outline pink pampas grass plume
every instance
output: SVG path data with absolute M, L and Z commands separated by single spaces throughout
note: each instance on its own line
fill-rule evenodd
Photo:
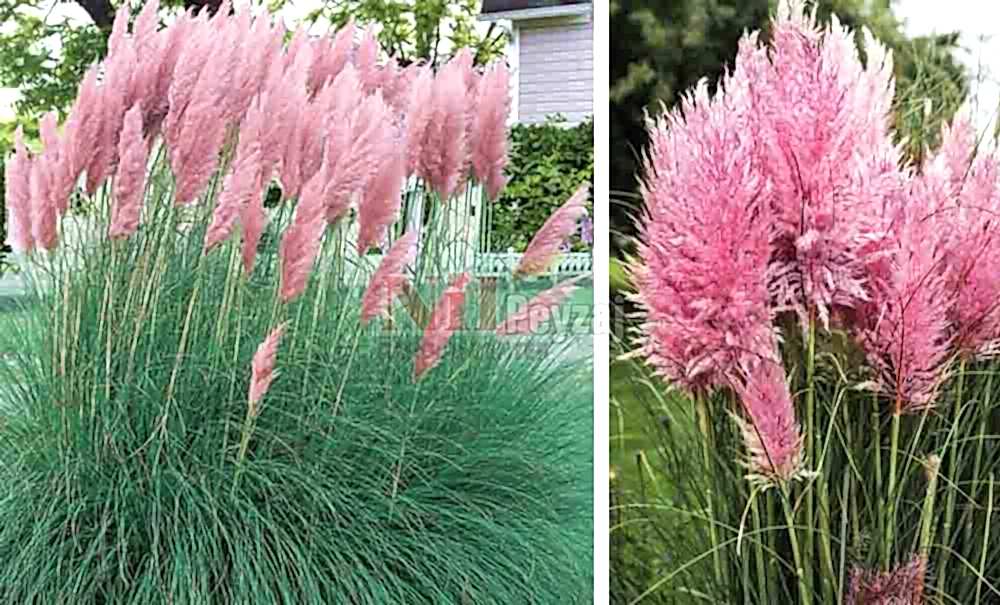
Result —
M 357 244 L 358 254 L 363 254 L 366 250 L 382 241 L 389 226 L 394 222 L 402 203 L 401 192 L 405 179 L 405 158 L 400 150 L 385 149 L 384 154 L 389 157 L 383 164 L 379 172 L 363 192 L 358 207 L 359 232 Z
M 289 303 L 305 290 L 320 246 L 322 235 L 326 225 L 324 217 L 324 193 L 327 181 L 327 170 L 325 166 L 305 186 L 296 208 L 294 220 L 286 229 L 281 242 L 279 252 L 281 260 L 281 275 L 280 298 L 285 303 Z
M 466 287 L 471 279 L 469 273 L 463 273 L 453 279 L 442 295 L 434 309 L 424 333 L 419 350 L 415 357 L 414 366 L 414 377 L 415 381 L 439 363 L 447 344 L 454 332 L 460 328 Z
M 432 105 L 433 109 L 431 120 L 427 125 L 423 136 L 420 159 L 420 174 L 444 202 L 453 195 L 462 179 L 466 160 L 467 136 L 466 128 L 468 101 L 464 63 L 454 58 L 441 69 L 434 81 Z
M 472 130 L 470 140 L 473 169 L 477 177 L 484 185 L 489 199 L 495 199 L 505 184 L 505 178 L 503 172 L 507 162 L 507 121 L 510 108 L 509 73 L 505 64 L 497 63 L 481 79 L 477 88 L 476 98 L 477 102 L 472 124 Z
M 406 280 L 405 272 L 406 266 L 412 262 L 416 256 L 417 230 L 411 230 L 394 243 L 385 254 L 378 268 L 374 274 L 362 298 L 361 318 L 362 326 L 375 317 L 386 313 L 395 297 L 400 293 Z
M 351 197 L 371 181 L 379 167 L 379 153 L 391 145 L 391 126 L 388 122 L 388 109 L 378 92 L 366 98 L 358 109 L 352 120 L 350 148 L 338 150 L 327 140 L 327 162 L 336 161 L 331 167 L 333 177 L 325 194 L 327 201 L 327 222 L 334 225 L 349 209 Z
M 242 231 L 242 257 L 245 273 L 249 276 L 253 271 L 259 243 L 267 222 L 267 216 L 263 206 L 263 195 L 252 195 L 241 211 L 240 220 Z M 262 178 L 258 190 L 263 191 L 265 182 Z
M 644 317 L 640 330 L 640 345 L 645 357 L 660 376 L 684 389 L 700 393 L 729 384 L 729 374 L 739 368 L 743 359 L 770 341 L 773 315 L 768 287 L 769 263 L 772 257 L 767 181 L 761 175 L 749 99 L 740 91 L 741 65 L 738 61 L 733 77 L 711 97 L 705 81 L 683 98 L 681 105 L 649 124 L 650 149 L 643 172 L 647 176 L 642 188 L 646 211 L 640 223 L 639 262 L 630 268 L 637 292 L 635 299 Z
M 30 185 L 30 211 L 32 240 L 41 248 L 51 251 L 58 245 L 57 209 L 51 200 L 50 187 L 50 178 L 42 157 L 37 157 L 31 162 Z
M 514 272 L 514 276 L 528 276 L 541 274 L 550 267 L 560 252 L 560 248 L 566 239 L 576 231 L 578 221 L 588 214 L 585 205 L 589 192 L 589 183 L 579 187 L 566 202 L 549 217 L 530 242 Z
M 418 171 L 425 146 L 425 135 L 434 115 L 434 74 L 428 66 L 417 66 L 408 93 L 405 128 L 404 126 L 407 158 L 407 176 L 412 175 Z
M 64 135 L 66 139 L 67 162 L 74 182 L 85 168 L 98 144 L 101 116 L 101 91 L 97 84 L 98 65 L 94 64 L 86 71 L 79 87 L 76 99 L 65 124 Z
M 894 413 L 915 413 L 933 406 L 940 386 L 945 378 L 952 339 L 949 333 L 948 313 L 955 299 L 946 282 L 943 259 L 945 250 L 941 243 L 939 230 L 920 213 L 914 212 L 915 216 L 905 217 L 893 245 L 885 275 L 873 275 L 871 311 L 865 314 L 868 323 L 859 332 L 859 338 L 870 362 L 877 372 L 878 389 L 895 401 Z M 916 209 L 925 195 L 920 189 L 915 189 L 907 204 L 907 208 Z
M 126 112 L 119 142 L 119 162 L 114 182 L 114 197 L 109 235 L 113 239 L 126 238 L 134 234 L 139 224 L 144 192 L 147 163 L 147 148 L 143 133 L 143 118 L 141 105 L 137 103 Z
M 747 452 L 747 466 L 752 479 L 768 482 L 788 481 L 796 477 L 802 469 L 802 436 L 795 417 L 794 408 L 782 365 L 778 359 L 766 357 L 746 364 L 751 367 L 742 371 L 744 375 L 734 381 L 734 389 L 741 401 L 744 414 L 737 417 Z
M 22 129 L 19 124 L 14 133 L 15 153 L 5 164 L 5 200 L 7 219 L 7 242 L 16 253 L 28 253 L 35 247 L 32 232 L 32 205 L 31 180 L 33 160 L 29 155 L 23 141 Z
M 918 554 L 912 556 L 908 561 L 886 572 L 875 569 L 866 569 L 859 566 L 853 567 L 850 573 L 848 593 L 845 601 L 846 605 L 922 605 L 926 571 L 926 557 Z
M 276 377 L 275 367 L 279 345 L 289 322 L 284 322 L 272 330 L 262 343 L 258 346 L 251 363 L 251 378 L 248 395 L 249 404 L 251 411 L 251 416 L 256 417 L 259 412 L 259 404 L 269 389 L 271 384 Z
M 260 149 L 258 144 L 248 146 L 234 164 L 232 169 L 226 178 L 205 237 L 204 251 L 207 252 L 227 239 L 231 234 L 238 217 L 242 215 L 244 207 L 248 205 L 253 197 L 260 197 Z
M 499 335 L 528 335 L 538 332 L 539 328 L 551 317 L 562 302 L 577 289 L 577 283 L 588 275 L 582 275 L 560 283 L 536 295 L 523 306 L 505 319 L 494 331 Z

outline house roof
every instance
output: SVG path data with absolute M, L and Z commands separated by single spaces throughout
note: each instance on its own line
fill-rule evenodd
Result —
M 481 13 L 478 19 L 486 21 L 492 21 L 500 19 L 509 19 L 513 20 L 584 14 L 592 11 L 592 0 L 483 0 Z

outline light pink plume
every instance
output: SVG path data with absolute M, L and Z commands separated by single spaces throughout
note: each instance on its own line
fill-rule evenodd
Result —
M 240 221 L 242 229 L 242 257 L 245 272 L 248 276 L 252 273 L 260 240 L 267 223 L 267 217 L 263 205 L 263 195 L 253 195 L 243 208 L 240 215 Z M 258 190 L 264 193 L 264 187 L 269 183 L 262 178 Z
M 422 142 L 420 160 L 420 173 L 442 200 L 446 201 L 453 195 L 462 179 L 466 160 L 467 134 L 467 110 L 469 102 L 464 63 L 454 58 L 442 68 L 435 79 L 432 103 L 433 111 L 430 122 L 426 128 Z
M 734 381 L 734 388 L 741 401 L 744 413 L 739 422 L 748 457 L 747 462 L 749 470 L 755 476 L 770 481 L 786 481 L 795 477 L 802 468 L 802 440 L 784 370 L 779 360 L 765 354 L 762 359 L 748 363 L 749 369 L 744 370 L 745 376 Z
M 52 203 L 50 191 L 50 179 L 47 166 L 43 161 L 45 156 L 38 156 L 31 162 L 30 185 L 30 204 L 31 230 L 32 238 L 36 245 L 46 250 L 53 250 L 58 244 L 57 208 Z
M 22 129 L 19 125 L 14 134 L 15 153 L 5 164 L 5 200 L 7 219 L 7 242 L 16 253 L 30 252 L 34 247 L 32 231 L 32 219 L 31 180 L 33 159 L 29 155 L 23 141 Z
M 414 71 L 408 93 L 405 127 L 405 144 L 407 156 L 407 176 L 412 175 L 418 171 L 425 146 L 425 136 L 434 114 L 434 75 L 429 67 L 417 65 L 413 67 Z
M 381 81 L 377 63 L 378 59 L 379 44 L 373 29 L 369 28 L 365 33 L 355 52 L 354 59 L 354 64 L 357 69 L 366 94 L 370 94 L 380 87 Z
M 470 276 L 467 272 L 456 277 L 445 290 L 434 309 L 424 333 L 419 350 L 415 357 L 414 364 L 414 379 L 418 380 L 425 373 L 437 365 L 440 361 L 447 344 L 454 332 L 461 328 L 466 286 L 470 280 Z
M 259 404 L 267 392 L 276 375 L 275 370 L 278 348 L 289 322 L 284 322 L 272 330 L 262 343 L 258 346 L 251 363 L 252 372 L 248 395 L 249 402 L 252 415 L 256 416 L 259 412 Z
M 40 120 L 39 129 L 43 150 L 39 160 L 43 165 L 47 180 L 47 193 L 49 197 L 49 202 L 59 216 L 65 211 L 76 179 L 71 172 L 71 164 L 68 160 L 71 143 L 58 135 L 57 126 L 57 117 L 54 111 L 50 111 Z
M 143 118 L 141 105 L 137 102 L 125 115 L 119 142 L 119 162 L 114 182 L 114 197 L 109 235 L 112 238 L 126 238 L 134 234 L 139 224 L 145 185 L 145 176 L 147 165 L 147 148 L 143 133 Z
M 484 184 L 489 199 L 495 199 L 505 184 L 504 169 L 507 162 L 507 121 L 510 108 L 509 73 L 505 64 L 497 63 L 480 79 L 476 96 L 476 109 L 473 119 L 471 140 L 472 166 L 477 178 Z
M 373 318 L 387 312 L 393 300 L 400 292 L 406 279 L 405 272 L 406 266 L 414 260 L 416 254 L 417 230 L 411 230 L 395 242 L 385 254 L 378 268 L 374 274 L 362 298 L 361 315 L 361 324 L 365 324 Z
M 514 272 L 514 276 L 526 276 L 537 275 L 547 270 L 555 260 L 564 241 L 576 231 L 578 222 L 588 213 L 585 206 L 589 192 L 589 183 L 580 186 L 567 201 L 549 217 L 530 242 Z
M 577 289 L 577 283 L 588 275 L 582 275 L 560 283 L 536 295 L 522 307 L 506 318 L 503 323 L 496 328 L 495 332 L 499 335 L 528 335 L 536 333 L 539 329 L 555 312 L 565 299 Z
M 382 168 L 362 194 L 358 209 L 359 233 L 357 243 L 358 252 L 362 254 L 369 248 L 378 244 L 383 238 L 387 229 L 394 221 L 402 203 L 401 192 L 405 179 L 405 159 L 401 150 L 386 148 L 383 152 Z
M 336 157 L 336 163 L 331 166 L 333 178 L 326 193 L 327 205 L 327 221 L 332 224 L 339 220 L 349 209 L 352 195 L 359 191 L 371 180 L 379 166 L 377 161 L 378 153 L 390 144 L 386 139 L 391 136 L 391 126 L 388 122 L 388 110 L 379 93 L 366 97 L 358 109 L 352 121 L 352 140 L 349 150 L 337 156 L 328 139 L 327 148 L 327 163 Z
M 280 295 L 283 302 L 288 303 L 302 293 L 305 289 L 319 250 L 323 232 L 326 226 L 324 215 L 324 192 L 327 181 L 327 171 L 325 166 L 304 187 L 296 208 L 294 220 L 286 229 L 281 242 L 279 251 L 282 269 Z
M 81 82 L 76 99 L 65 124 L 64 134 L 66 138 L 67 162 L 73 182 L 79 177 L 99 144 L 100 124 L 102 116 L 101 111 L 101 91 L 97 84 L 98 64 L 88 67 Z
M 242 215 L 244 209 L 251 201 L 252 197 L 260 197 L 260 144 L 250 144 L 243 149 L 226 178 L 210 223 L 206 233 L 204 248 L 206 252 L 227 239 L 231 234 L 238 217 Z

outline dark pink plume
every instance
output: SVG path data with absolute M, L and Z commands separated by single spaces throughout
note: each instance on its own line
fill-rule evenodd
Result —
M 416 256 L 417 230 L 411 230 L 394 243 L 386 253 L 371 280 L 362 299 L 361 314 L 361 321 L 363 325 L 375 317 L 386 313 L 393 300 L 400 292 L 406 280 L 405 272 L 406 266 L 412 262 Z
M 428 325 L 425 330 L 419 350 L 415 357 L 414 364 L 414 380 L 419 380 L 422 375 L 438 364 L 449 341 L 454 332 L 461 328 L 465 294 L 465 289 L 471 279 L 469 273 L 463 273 L 455 278 L 441 296 L 431 315 Z
M 507 122 L 510 106 L 509 81 L 509 73 L 505 64 L 497 63 L 480 79 L 476 96 L 476 105 L 470 142 L 472 167 L 479 181 L 484 184 L 489 199 L 495 199 L 505 184 L 504 169 L 507 162 Z
M 506 318 L 502 324 L 496 328 L 495 332 L 499 335 L 529 335 L 537 332 L 540 327 L 550 318 L 564 300 L 577 289 L 577 283 L 588 275 L 582 275 L 560 283 L 536 295 L 522 307 Z
M 143 118 L 141 105 L 137 103 L 125 114 L 123 126 L 119 142 L 119 162 L 114 182 L 114 196 L 109 234 L 110 238 L 126 238 L 134 234 L 138 227 L 144 194 L 147 159 L 147 148 L 143 133 Z
M 252 359 L 251 368 L 252 372 L 248 395 L 249 402 L 252 415 L 256 416 L 259 412 L 259 403 L 267 392 L 276 375 L 274 370 L 279 346 L 289 322 L 284 322 L 272 330 L 262 343 L 258 347 Z
M 384 159 L 380 171 L 364 191 L 358 207 L 359 232 L 357 244 L 358 253 L 362 254 L 369 248 L 378 244 L 384 237 L 387 229 L 394 221 L 402 203 L 401 192 L 405 179 L 405 157 L 400 149 L 387 148 L 381 153 Z
M 326 193 L 327 205 L 327 222 L 332 224 L 339 220 L 348 210 L 352 195 L 362 189 L 376 173 L 378 153 L 386 147 L 386 140 L 391 134 L 391 126 L 388 122 L 388 110 L 379 93 L 366 98 L 358 109 L 353 120 L 351 134 L 352 138 L 349 150 L 340 154 L 335 163 L 331 165 L 333 178 Z M 328 163 L 336 156 L 328 140 Z
M 29 155 L 23 141 L 22 129 L 19 125 L 14 134 L 15 153 L 5 164 L 5 200 L 7 219 L 7 242 L 16 253 L 30 252 L 35 246 L 32 231 L 32 221 L 31 180 L 33 159 Z
M 576 230 L 578 221 L 588 214 L 585 206 L 589 191 L 589 184 L 584 184 L 558 209 L 552 214 L 535 235 L 525 251 L 519 264 L 513 274 L 517 276 L 526 276 L 537 275 L 547 270 L 558 256 L 560 248 L 566 239 Z

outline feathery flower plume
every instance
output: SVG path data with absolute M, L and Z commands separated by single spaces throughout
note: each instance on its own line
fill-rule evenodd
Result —
M 366 250 L 382 241 L 388 228 L 396 218 L 402 203 L 401 192 L 405 179 L 405 158 L 400 150 L 386 146 L 381 155 L 386 157 L 379 172 L 363 192 L 358 207 L 358 215 L 359 229 L 357 241 L 358 254 L 363 254 Z
M 363 296 L 360 320 L 363 325 L 375 317 L 386 313 L 395 297 L 399 295 L 406 280 L 405 271 L 406 266 L 412 262 L 416 256 L 417 230 L 411 230 L 396 241 L 385 254 L 378 268 L 373 275 Z
M 954 298 L 945 279 L 943 256 L 945 252 L 934 224 L 925 220 L 919 209 L 921 200 L 927 198 L 920 189 L 915 187 L 906 206 L 909 210 L 894 241 L 887 274 L 873 277 L 871 286 L 872 310 L 865 315 L 869 323 L 859 331 L 859 338 L 871 364 L 878 372 L 878 387 L 895 400 L 896 412 L 917 412 L 932 406 L 945 375 L 951 341 L 948 322 L 948 312 Z
M 630 269 L 637 289 L 635 299 L 644 315 L 639 346 L 657 373 L 682 388 L 696 392 L 730 384 L 729 375 L 767 349 L 773 337 L 771 298 L 768 287 L 772 251 L 770 243 L 769 182 L 761 174 L 747 69 L 762 58 L 762 52 L 746 53 L 748 47 L 755 48 L 752 36 L 743 41 L 744 52 L 713 98 L 704 80 L 682 100 L 681 106 L 650 124 L 651 149 L 643 172 L 648 176 L 642 188 L 647 210 L 640 227 L 639 265 Z
M 456 190 L 462 178 L 466 159 L 467 134 L 466 130 L 468 99 L 464 63 L 457 56 L 441 69 L 433 83 L 432 114 L 421 141 L 420 174 L 430 185 L 442 201 L 448 200 Z
M 339 30 L 331 42 L 327 37 L 316 41 L 314 48 L 314 60 L 310 69 L 309 80 L 309 89 L 314 93 L 322 89 L 336 78 L 349 61 L 356 28 L 352 18 Z
M 427 65 L 417 65 L 413 74 L 407 97 L 407 103 L 405 125 L 405 135 L 407 159 L 407 176 L 414 174 L 419 170 L 421 158 L 424 152 L 424 138 L 433 116 L 434 82 L 433 72 Z
M 326 223 L 324 219 L 324 191 L 327 185 L 327 170 L 326 166 L 305 185 L 300 199 L 297 205 L 293 222 L 285 231 L 280 245 L 281 271 L 280 297 L 284 303 L 288 303 L 302 293 L 305 289 L 317 255 Z
M 587 214 L 586 203 L 589 193 L 589 183 L 579 187 L 566 202 L 549 217 L 532 239 L 524 253 L 520 262 L 514 272 L 514 276 L 530 276 L 542 273 L 550 267 L 559 255 L 560 247 L 566 239 L 576 231 L 578 222 Z
M 912 555 L 909 561 L 887 572 L 863 568 L 856 566 L 850 571 L 849 587 L 846 601 L 846 605 L 922 605 L 926 570 L 926 558 L 922 555 Z
M 243 264 L 246 275 L 252 274 L 256 258 L 258 245 L 267 223 L 267 217 L 263 205 L 263 195 L 256 194 L 251 196 L 247 203 L 243 207 L 239 218 L 242 229 L 242 256 Z M 257 191 L 263 191 L 265 182 L 262 177 L 258 184 Z
M 378 92 L 366 98 L 358 108 L 352 122 L 350 148 L 337 150 L 331 145 L 332 139 L 327 142 L 327 161 L 336 156 L 336 162 L 331 166 L 333 178 L 325 195 L 327 202 L 327 222 L 331 224 L 336 223 L 348 210 L 352 195 L 362 189 L 375 175 L 379 165 L 377 153 L 392 142 L 386 140 L 391 134 L 387 116 L 388 109 Z
M 204 250 L 207 252 L 227 239 L 231 234 L 238 217 L 242 215 L 244 209 L 255 196 L 260 197 L 260 153 L 259 142 L 247 146 L 235 161 L 232 169 L 226 178 L 205 237 Z
M 43 249 L 51 251 L 58 245 L 57 209 L 52 203 L 50 191 L 50 179 L 46 166 L 43 162 L 45 156 L 38 156 L 31 163 L 30 180 L 29 184 L 30 198 L 31 236 L 35 244 Z
M 138 228 L 145 187 L 145 174 L 147 166 L 147 147 L 143 135 L 143 118 L 141 105 L 137 103 L 126 112 L 119 142 L 119 162 L 114 182 L 114 197 L 109 235 L 112 238 L 125 238 L 131 236 Z
M 98 64 L 94 64 L 87 69 L 79 87 L 76 99 L 65 124 L 64 133 L 66 142 L 67 163 L 72 180 L 76 181 L 85 168 L 99 142 L 99 136 L 101 116 L 101 91 L 97 83 Z
M 754 84 L 749 93 L 757 120 L 764 176 L 773 183 L 769 201 L 775 213 L 773 285 L 779 305 L 795 309 L 804 322 L 815 314 L 825 326 L 833 309 L 853 307 L 866 299 L 865 266 L 886 236 L 881 208 L 898 189 L 898 149 L 892 144 L 889 129 L 893 85 L 890 54 L 871 37 L 867 36 L 868 67 L 861 64 L 852 33 L 834 18 L 825 32 L 816 25 L 815 13 L 807 14 L 802 0 L 782 0 L 773 25 L 769 60 L 760 54 L 755 41 L 741 43 L 740 54 Z M 856 153 L 859 147 L 870 150 L 862 154 Z
M 354 54 L 354 65 L 358 72 L 365 93 L 370 94 L 380 87 L 381 81 L 377 63 L 378 59 L 379 44 L 373 29 L 369 28 L 365 32 Z
M 15 153 L 5 164 L 5 199 L 7 219 L 7 243 L 16 253 L 28 253 L 35 247 L 32 232 L 32 197 L 31 188 L 32 160 L 24 144 L 22 129 L 20 125 L 15 129 L 14 140 Z
M 793 403 L 780 360 L 773 353 L 758 360 L 746 363 L 749 367 L 739 371 L 744 375 L 733 381 L 734 389 L 740 399 L 744 414 L 736 416 L 748 455 L 747 464 L 751 478 L 770 483 L 788 481 L 796 477 L 802 469 L 802 436 L 795 416 Z
M 507 162 L 507 133 L 506 124 L 510 108 L 509 73 L 505 64 L 497 63 L 479 81 L 476 94 L 476 109 L 473 119 L 471 134 L 472 158 L 471 163 L 476 176 L 484 185 L 489 199 L 495 199 L 505 184 L 505 178 L 503 172 Z
M 271 331 L 262 343 L 258 346 L 251 363 L 252 372 L 248 395 L 251 412 L 251 416 L 256 417 L 259 413 L 259 404 L 269 389 L 270 385 L 276 377 L 275 368 L 278 349 L 288 323 L 284 322 Z
M 562 282 L 536 295 L 523 306 L 506 318 L 494 331 L 499 335 L 528 335 L 536 333 L 539 329 L 554 313 L 565 299 L 577 289 L 577 283 L 589 275 L 582 275 Z
M 465 289 L 470 280 L 469 273 L 463 273 L 456 277 L 445 290 L 433 311 L 423 336 L 419 350 L 415 357 L 414 364 L 414 380 L 419 380 L 421 376 L 434 367 L 439 363 L 448 342 L 455 331 L 460 329 L 465 295 Z

